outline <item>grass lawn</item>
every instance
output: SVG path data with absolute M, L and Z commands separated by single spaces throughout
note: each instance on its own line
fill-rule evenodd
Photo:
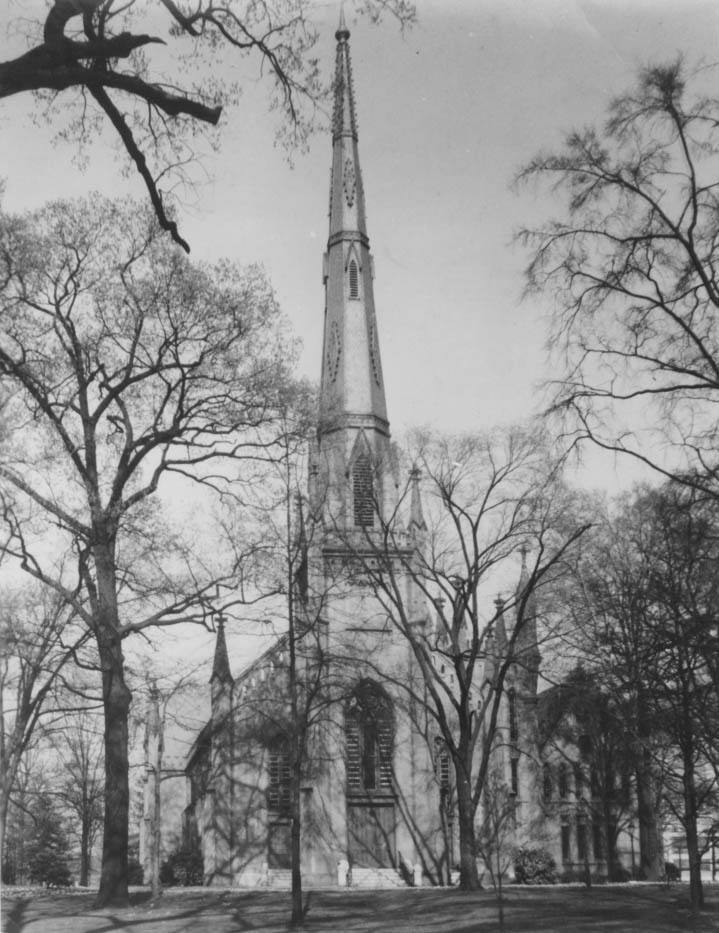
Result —
M 147 892 L 139 890 L 132 894 L 130 908 L 94 910 L 92 893 L 62 892 L 6 888 L 2 900 L 3 933 L 109 933 L 120 929 L 139 933 L 226 933 L 242 931 L 281 932 L 288 930 L 289 894 L 273 892 L 244 892 L 235 890 L 169 889 L 154 903 Z M 649 933 L 684 930 L 719 933 L 719 886 L 706 885 L 706 907 L 698 917 L 691 918 L 686 885 L 641 885 L 594 887 L 590 890 L 580 887 L 510 888 L 505 899 L 505 933 L 544 931 L 563 933 L 606 931 Z M 312 933 L 468 933 L 499 930 L 497 905 L 491 893 L 464 894 L 455 890 L 427 888 L 385 891 L 358 890 L 309 892 L 306 930 Z

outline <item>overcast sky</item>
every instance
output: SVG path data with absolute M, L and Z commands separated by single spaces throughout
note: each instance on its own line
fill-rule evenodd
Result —
M 600 120 L 608 101 L 631 83 L 639 65 L 684 56 L 689 60 L 715 61 L 719 44 L 719 2 L 706 0 L 418 0 L 418 26 L 403 35 L 389 19 L 378 28 L 349 20 L 362 167 L 365 185 L 369 233 L 376 266 L 375 295 L 390 417 L 395 435 L 414 425 L 430 423 L 457 431 L 525 418 L 540 403 L 539 383 L 545 377 L 546 308 L 521 301 L 524 253 L 511 243 L 515 229 L 549 214 L 552 205 L 527 191 L 510 191 L 513 175 L 536 151 L 557 145 L 564 130 Z M 273 127 L 260 89 L 249 87 L 239 105 L 226 113 L 220 152 L 205 159 L 208 180 L 180 215 L 181 230 L 197 256 L 212 259 L 222 256 L 265 265 L 282 305 L 304 342 L 301 371 L 315 380 L 319 378 L 323 305 L 321 270 L 326 239 L 331 140 L 325 133 L 314 138 L 309 154 L 297 156 L 292 169 L 273 143 Z M 15 210 L 38 206 L 49 198 L 79 195 L 96 188 L 106 193 L 144 195 L 136 176 L 123 180 L 111 150 L 98 145 L 84 174 L 72 163 L 68 147 L 51 148 L 49 127 L 31 123 L 29 96 L 0 101 L 0 175 L 6 178 L 5 208 Z M 313 11 L 323 36 L 317 51 L 328 79 L 333 69 L 339 2 L 317 2 Z M 24 48 L 6 24 L 45 6 L 40 0 L 8 0 L 0 5 L 0 33 L 16 55 Z M 624 477 L 624 466 L 614 473 L 605 467 L 600 478 L 608 486 Z

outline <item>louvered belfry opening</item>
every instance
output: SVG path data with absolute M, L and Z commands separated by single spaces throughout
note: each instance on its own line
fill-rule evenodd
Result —
M 347 785 L 349 791 L 385 794 L 391 793 L 393 788 L 393 758 L 394 730 L 392 706 L 390 700 L 378 686 L 370 681 L 364 681 L 358 686 L 345 711 Z
M 352 299 L 359 299 L 359 278 L 357 262 L 353 259 L 349 265 L 349 297 Z
M 375 506 L 374 501 L 374 487 L 371 461 L 369 456 L 363 453 L 358 456 L 355 462 L 352 473 L 353 483 L 354 523 L 356 527 L 372 527 L 374 523 Z

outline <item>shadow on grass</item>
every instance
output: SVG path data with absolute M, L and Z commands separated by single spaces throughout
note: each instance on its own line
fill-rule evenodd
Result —
M 120 929 L 138 933 L 280 933 L 289 930 L 291 900 L 288 893 L 227 890 L 168 891 L 154 902 L 148 892 L 132 893 L 129 908 L 95 909 L 92 894 L 60 894 L 45 892 L 14 897 L 5 890 L 6 933 L 105 933 Z M 602 930 L 611 933 L 673 933 L 681 929 L 695 933 L 719 933 L 719 888 L 707 889 L 707 910 L 694 919 L 684 902 L 686 891 L 677 888 L 643 887 L 585 889 L 508 890 L 504 900 L 506 933 L 595 933 Z M 469 893 L 443 889 L 408 889 L 393 891 L 312 891 L 306 896 L 305 930 L 312 933 L 497 933 L 499 925 L 498 904 L 489 892 Z

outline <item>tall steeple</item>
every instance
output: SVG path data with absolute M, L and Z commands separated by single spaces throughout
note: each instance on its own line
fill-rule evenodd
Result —
M 211 683 L 216 680 L 223 684 L 233 684 L 233 679 L 230 670 L 228 651 L 226 641 L 224 625 L 224 617 L 220 614 L 218 619 L 217 628 L 217 632 L 211 679 Z
M 346 428 L 375 432 L 388 436 L 389 430 L 377 332 L 373 291 L 373 268 L 366 225 L 365 199 L 359 160 L 357 126 L 349 45 L 349 33 L 342 12 L 336 36 L 337 43 L 334 87 L 333 144 L 328 241 L 323 273 L 326 296 L 318 438 Z

